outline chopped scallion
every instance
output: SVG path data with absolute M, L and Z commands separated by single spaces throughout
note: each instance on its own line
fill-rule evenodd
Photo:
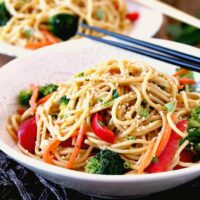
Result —
M 115 99 L 119 97 L 118 91 L 115 89 L 112 91 L 112 98 Z
M 172 102 L 168 102 L 170 103 L 165 104 L 165 107 L 168 112 L 172 112 L 174 108 L 174 103 Z
M 147 118 L 149 115 L 149 113 L 147 109 L 143 107 L 141 107 L 140 110 L 139 114 L 141 118 L 142 117 Z

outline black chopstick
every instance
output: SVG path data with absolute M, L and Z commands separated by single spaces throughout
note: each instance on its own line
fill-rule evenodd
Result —
M 154 44 L 144 41 L 127 36 L 120 34 L 112 32 L 107 30 L 92 26 L 90 26 L 86 24 L 81 23 L 80 25 L 85 28 L 89 29 L 105 34 L 122 40 L 135 44 L 148 48 L 152 49 L 150 50 L 155 50 L 160 52 L 165 53 L 169 55 L 174 56 L 178 58 L 184 59 L 184 60 L 192 62 L 195 64 L 200 64 L 200 57 L 196 57 L 196 56 L 189 55 L 185 53 L 174 50 L 164 47 Z
M 150 51 L 142 49 L 136 47 L 110 40 L 97 37 L 93 36 L 78 32 L 77 34 L 84 37 L 97 41 L 103 43 L 111 45 L 117 47 L 133 52 L 150 57 L 158 60 L 162 61 L 182 67 L 193 71 L 200 72 L 200 66 L 195 65 L 172 57 L 160 54 Z

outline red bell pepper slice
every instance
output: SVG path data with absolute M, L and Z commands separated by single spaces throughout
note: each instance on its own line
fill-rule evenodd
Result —
M 115 140 L 115 136 L 113 132 L 106 127 L 103 123 L 103 119 L 101 115 L 97 113 L 95 113 L 92 117 L 92 124 L 91 124 L 93 132 L 102 140 L 106 142 L 111 143 L 113 144 Z
M 154 162 L 153 162 L 149 165 L 145 171 L 149 173 L 156 173 L 161 172 L 168 171 L 168 169 L 172 161 L 177 150 L 179 146 L 179 142 L 181 138 L 176 132 L 172 130 L 169 140 L 165 148 L 162 152 L 158 158 L 156 163 Z M 184 119 L 180 121 L 176 126 L 179 130 L 184 131 L 187 129 L 188 125 L 188 121 L 185 119 Z
M 139 13 L 137 12 L 133 12 L 131 13 L 127 13 L 126 18 L 127 18 L 132 21 L 136 21 L 139 17 Z
M 185 149 L 181 152 L 180 157 L 180 161 L 185 162 L 192 162 L 194 155 L 194 154 L 191 150 Z M 175 170 L 185 168 L 183 167 L 179 165 L 178 165 L 173 169 Z

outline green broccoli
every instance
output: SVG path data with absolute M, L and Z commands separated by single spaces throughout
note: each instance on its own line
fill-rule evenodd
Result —
M 57 90 L 58 86 L 54 84 L 50 83 L 52 84 L 47 84 L 43 86 L 40 86 L 39 89 L 39 98 L 41 98 L 48 95 L 49 94 L 50 94 Z
M 78 27 L 78 23 L 79 19 L 78 16 L 74 16 L 69 14 L 64 13 L 60 13 L 60 14 L 55 15 L 51 17 L 50 16 L 49 23 L 51 32 L 56 36 L 63 40 L 66 40 L 75 35 Z
M 25 106 L 27 106 L 28 108 L 29 104 L 29 101 L 32 95 L 32 91 L 30 90 L 22 90 L 19 95 L 18 98 L 18 102 L 19 100 L 20 105 Z
M 67 106 L 70 100 L 71 99 L 69 99 L 65 96 L 63 96 L 59 101 L 59 109 L 60 111 L 59 116 L 62 117 L 63 116 Z
M 200 107 L 198 107 L 193 109 L 192 109 L 191 113 L 191 117 L 189 119 L 189 127 L 194 128 L 200 128 Z
M 198 108 L 193 108 L 191 112 L 191 115 L 188 120 L 189 121 L 188 128 L 188 136 L 182 140 L 181 139 L 181 143 L 183 143 L 183 141 L 188 140 L 189 142 L 188 148 L 192 148 L 195 151 L 200 155 L 200 107 L 196 107 Z
M 96 154 L 93 158 L 90 159 L 85 167 L 85 171 L 88 173 L 94 174 L 98 174 L 115 175 L 120 175 L 125 173 L 126 171 L 125 167 L 124 169 L 124 165 L 125 161 L 119 156 L 119 154 L 109 150 L 101 150 L 100 152 Z
M 10 20 L 11 16 L 7 9 L 5 5 L 6 4 L 0 1 L 0 26 L 2 26 L 6 25 L 9 20 Z

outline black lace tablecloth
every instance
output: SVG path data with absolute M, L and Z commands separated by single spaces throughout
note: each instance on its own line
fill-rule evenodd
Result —
M 0 151 L 0 199 L 3 200 L 55 200 L 99 200 L 99 198 L 91 197 L 69 189 L 63 187 L 46 180 L 30 171 L 23 166 L 15 162 L 7 157 L 4 153 Z M 165 199 L 172 200 L 170 199 L 192 200 L 196 200 L 200 199 L 200 177 L 198 179 L 174 189 L 155 194 L 140 198 L 140 200 L 146 199 L 149 200 L 161 199 Z

